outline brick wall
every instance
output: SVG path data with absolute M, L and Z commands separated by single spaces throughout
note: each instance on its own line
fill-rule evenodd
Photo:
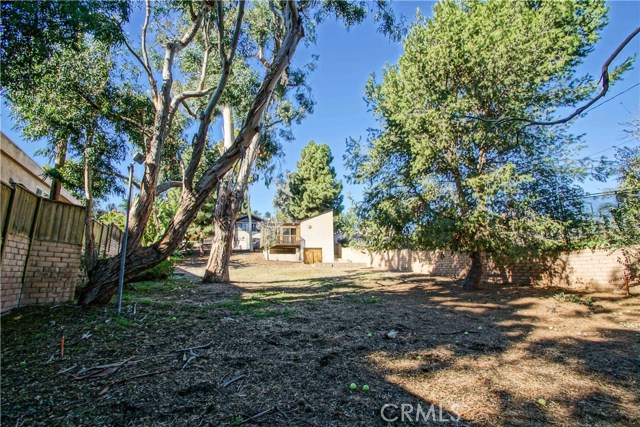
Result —
M 81 246 L 62 242 L 36 241 L 32 245 L 24 279 L 21 305 L 52 303 L 63 302 L 73 300 L 75 289 L 78 283 L 80 275 L 80 266 Z
M 2 232 L 2 244 L 0 266 L 0 312 L 4 312 L 23 305 L 57 303 L 73 300 L 76 287 L 81 281 L 81 268 L 80 264 L 84 224 L 84 208 L 39 197 L 20 186 L 11 187 L 2 182 L 2 209 L 0 209 L 0 228 Z
M 500 265 L 487 258 L 484 280 L 492 282 L 505 283 L 551 285 L 565 287 L 595 289 L 615 289 L 623 285 L 624 268 L 619 262 L 620 252 L 603 250 L 585 250 L 568 253 L 563 253 L 556 257 L 529 259 L 525 262 L 509 265 Z M 404 249 L 374 252 L 352 248 L 342 248 L 342 260 L 366 264 L 375 269 L 395 271 L 407 271 L 430 275 L 459 278 L 464 276 L 471 264 L 470 258 L 465 254 L 440 251 L 415 251 Z
M 4 242 L 2 262 L 0 268 L 0 312 L 4 312 L 18 306 L 20 302 L 20 298 L 22 289 L 22 281 L 29 244 L 29 239 L 25 237 L 17 235 L 8 235 Z

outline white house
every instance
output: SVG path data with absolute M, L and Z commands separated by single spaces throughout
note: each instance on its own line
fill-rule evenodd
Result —
M 256 215 L 251 215 L 251 224 L 250 226 L 249 215 L 237 218 L 234 232 L 233 247 L 234 251 L 251 251 L 261 248 L 261 243 L 260 224 L 264 220 Z M 249 232 L 249 227 L 251 227 L 251 232 Z
M 276 230 L 271 230 L 272 237 L 269 248 L 264 247 L 266 240 L 263 236 L 263 246 L 265 258 L 269 260 L 301 262 L 309 264 L 322 263 L 333 263 L 335 259 L 334 248 L 334 234 L 333 211 L 328 211 L 298 222 L 278 225 Z

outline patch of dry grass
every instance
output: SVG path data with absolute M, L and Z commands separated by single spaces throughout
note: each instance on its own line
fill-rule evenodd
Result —
M 2 425 L 125 425 L 146 426 L 251 425 L 304 426 L 387 426 L 379 413 L 384 404 L 440 405 L 448 416 L 462 418 L 458 425 L 588 426 L 635 426 L 640 418 L 640 299 L 608 294 L 575 294 L 575 298 L 593 298 L 591 307 L 553 298 L 559 290 L 491 285 L 470 294 L 449 279 L 367 270 L 318 269 L 300 264 L 266 262 L 257 255 L 233 256 L 232 284 L 202 285 L 197 278 L 205 264 L 203 259 L 186 259 L 175 277 L 165 284 L 147 283 L 127 290 L 124 319 L 115 319 L 111 308 L 45 307 L 19 310 L 2 317 Z M 76 381 L 69 374 L 98 364 L 129 360 L 139 361 L 108 376 Z M 64 359 L 58 356 L 61 327 L 65 327 L 66 350 Z M 411 425 L 457 425 L 432 420 L 405 422 Z M 205 349 L 174 351 L 210 342 Z M 391 329 L 399 332 L 394 339 L 386 337 Z M 358 384 L 356 392 L 348 389 L 352 381 Z M 362 384 L 370 385 L 370 392 L 361 391 Z

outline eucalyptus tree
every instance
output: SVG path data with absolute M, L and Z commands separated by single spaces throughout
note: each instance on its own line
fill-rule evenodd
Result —
M 587 99 L 598 88 L 589 76 L 576 76 L 576 68 L 592 49 L 606 23 L 607 9 L 603 1 L 514 2 L 501 0 L 477 1 L 439 1 L 431 19 L 420 18 L 412 27 L 404 43 L 404 52 L 397 65 L 387 66 L 380 84 L 372 78 L 365 89 L 380 128 L 371 132 L 365 144 L 351 139 L 347 162 L 352 170 L 351 179 L 366 186 L 364 201 L 358 205 L 360 234 L 368 245 L 375 248 L 411 247 L 425 249 L 437 248 L 466 252 L 473 262 L 464 282 L 465 289 L 477 288 L 482 276 L 484 253 L 501 260 L 512 260 L 559 249 L 566 245 L 566 230 L 579 213 L 579 204 L 563 204 L 562 200 L 579 200 L 580 189 L 573 183 L 586 172 L 569 159 L 578 141 L 562 127 L 521 126 L 521 121 L 551 122 L 557 110 Z M 628 60 L 612 74 L 612 79 L 631 65 Z M 496 121 L 505 117 L 516 117 L 522 120 Z
M 229 79 L 236 54 L 243 54 L 245 47 L 257 46 L 246 33 L 245 14 L 245 2 L 240 0 L 231 2 L 193 2 L 145 3 L 144 17 L 140 33 L 140 46 L 136 47 L 125 37 L 122 42 L 138 64 L 144 79 L 148 81 L 147 93 L 153 108 L 153 126 L 145 131 L 145 161 L 139 196 L 130 214 L 129 226 L 130 238 L 128 243 L 125 276 L 129 277 L 166 259 L 179 245 L 189 226 L 221 178 L 231 169 L 247 150 L 251 142 L 260 131 L 263 116 L 270 104 L 273 92 L 288 68 L 305 31 L 326 17 L 333 16 L 344 21 L 345 25 L 353 25 L 363 20 L 369 5 L 365 2 L 302 1 L 268 2 L 271 24 L 282 29 L 282 40 L 272 39 L 263 47 L 272 51 L 273 60 L 268 69 L 261 74 L 259 87 L 250 100 L 250 105 L 232 145 L 212 163 L 202 168 L 211 124 Z M 191 109 L 189 102 L 201 98 L 201 108 L 191 112 L 196 116 L 194 125 L 196 129 L 191 139 L 189 149 L 190 157 L 186 159 L 180 179 L 159 182 L 165 146 L 178 111 Z M 107 303 L 116 290 L 119 262 L 116 257 L 99 261 L 89 274 L 89 284 L 80 291 L 80 304 Z M 149 221 L 157 193 L 172 186 L 182 187 L 177 211 L 161 237 L 150 246 L 142 246 L 142 236 Z M 191 80 L 195 84 L 175 84 L 179 76 L 175 69 L 191 44 L 200 36 L 209 38 L 211 49 L 207 55 L 202 55 L 199 77 Z M 376 18 L 381 23 L 381 30 L 396 35 L 399 30 L 386 3 L 379 0 Z M 226 16 L 234 16 L 233 25 L 227 25 Z M 211 75 L 215 75 L 215 84 L 208 85 Z
M 313 101 L 310 95 L 310 89 L 306 82 L 307 73 L 315 67 L 311 63 L 299 68 L 289 67 L 275 87 L 269 106 L 264 113 L 261 132 L 255 136 L 242 156 L 236 168 L 230 169 L 218 183 L 216 206 L 213 217 L 213 239 L 210 254 L 203 278 L 204 283 L 225 282 L 229 280 L 229 266 L 236 220 L 245 202 L 249 184 L 254 178 L 254 164 L 268 182 L 272 171 L 271 159 L 282 153 L 280 140 L 288 140 L 292 139 L 291 124 L 300 122 L 313 108 Z M 274 27 L 269 18 L 271 12 L 266 3 L 258 4 L 249 12 L 250 33 L 255 41 L 255 51 L 251 57 L 257 61 L 257 67 L 268 70 L 275 59 L 275 50 L 268 49 L 269 37 L 273 38 L 276 44 L 280 44 L 284 35 L 282 28 Z M 227 135 L 233 134 L 233 111 L 239 112 L 242 108 L 229 108 L 225 110 L 224 118 L 225 132 L 225 146 L 228 146 Z

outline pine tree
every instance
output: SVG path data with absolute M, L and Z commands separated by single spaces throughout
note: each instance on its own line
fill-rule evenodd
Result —
M 286 180 L 281 182 L 274 202 L 278 211 L 293 220 L 298 220 L 310 217 L 329 210 L 333 210 L 337 214 L 341 213 L 343 197 L 341 193 L 342 189 L 342 182 L 336 179 L 335 169 L 331 165 L 333 158 L 330 148 L 325 144 L 317 144 L 313 140 L 302 150 L 301 159 L 297 164 L 297 171 L 288 175 Z

